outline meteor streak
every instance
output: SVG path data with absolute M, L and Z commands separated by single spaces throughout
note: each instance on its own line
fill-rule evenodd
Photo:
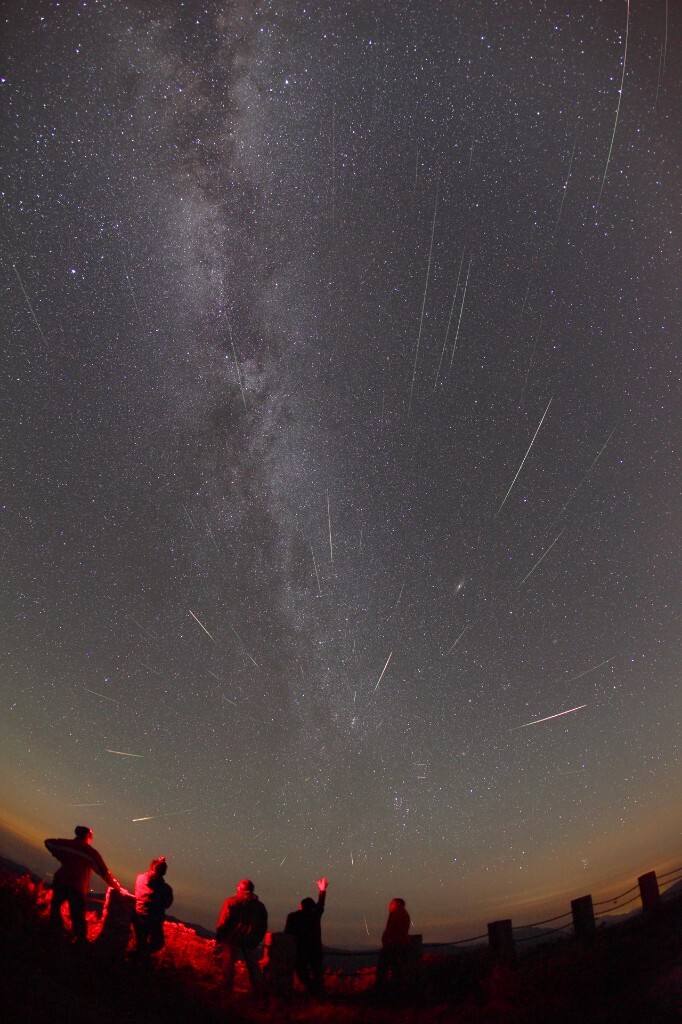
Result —
M 453 294 L 447 327 L 438 367 L 436 377 L 434 383 L 434 391 L 437 386 L 443 360 L 447 345 L 454 309 L 462 271 L 465 254 L 466 249 L 463 249 L 461 258 L 459 268 L 456 286 Z
M 109 701 L 115 703 L 119 703 L 112 698 L 90 689 L 87 687 L 82 687 L 85 691 Z
M 48 343 L 36 315 L 18 271 L 14 263 L 11 264 L 11 265 L 20 287 L 23 294 L 32 318 L 47 351 L 49 348 Z
M 313 547 L 311 542 L 309 542 L 310 549 L 318 588 L 318 593 L 320 597 L 322 593 L 321 588 L 320 579 L 317 566 L 315 557 Z
M 617 428 L 618 424 L 616 424 L 610 433 L 604 444 L 597 454 L 575 489 L 559 512 L 555 517 L 551 525 L 561 516 L 582 486 L 596 463 L 599 459 L 610 442 Z
M 566 180 L 563 187 L 561 203 L 559 209 L 556 221 L 554 227 L 554 231 L 557 230 L 561 217 L 571 174 L 577 142 L 578 132 L 576 127 L 576 131 Z
M 246 648 L 244 642 L 234 627 L 228 622 L 228 626 L 242 645 L 247 656 L 256 668 L 261 668 Z
M 223 682 L 217 674 L 210 670 L 207 670 L 209 675 L 210 675 L 220 683 L 222 684 Z M 229 698 L 228 698 L 221 694 L 223 700 L 227 702 L 236 707 L 238 707 L 238 704 Z
M 556 543 L 564 532 L 564 529 L 563 529 L 546 549 L 532 568 L 520 582 L 517 587 L 520 588 L 533 573 Z
M 585 704 L 562 712 L 526 723 L 516 727 L 513 727 L 511 731 L 542 723 L 577 711 L 587 707 L 587 704 Z
M 445 652 L 444 656 L 449 655 L 459 643 L 466 633 L 470 628 L 470 624 L 467 624 L 461 632 L 455 641 L 447 651 Z
M 135 657 L 133 660 L 141 667 L 158 677 L 162 677 L 162 673 L 152 668 Z
M 630 0 L 627 0 L 626 21 L 622 74 L 613 129 L 609 148 L 598 197 L 595 209 L 595 213 L 598 211 L 606 179 L 611 157 L 618 123 L 620 107 L 622 98 L 626 66 L 628 43 L 630 16 Z
M 439 176 L 437 184 L 429 251 L 425 284 L 417 340 L 416 344 L 412 379 L 408 404 L 408 419 L 410 417 L 416 375 L 418 358 L 420 347 L 428 285 L 432 258 L 434 237 L 438 202 L 439 196 L 440 178 Z
M 157 637 L 147 629 L 136 619 L 132 615 L 128 615 L 129 619 L 143 632 L 153 639 L 157 639 Z
M 150 820 L 154 820 L 165 817 L 179 815 L 187 813 L 191 813 L 192 809 L 183 810 L 174 812 L 165 812 L 157 815 L 149 816 L 145 816 L 131 819 L 134 823 Z
M 452 368 L 453 363 L 458 341 L 460 330 L 468 283 L 472 260 L 472 257 L 470 256 L 464 288 L 460 310 L 456 334 L 453 345 L 453 349 L 448 373 Z
M 206 523 L 208 534 L 213 544 L 218 555 L 220 555 L 220 550 L 217 543 L 210 524 Z
M 145 756 L 134 753 L 126 752 L 105 748 L 105 752 L 108 752 L 120 756 L 127 757 L 142 758 Z
M 129 274 L 125 261 L 123 246 L 119 236 L 118 240 L 121 262 L 126 282 L 130 293 L 137 318 L 142 330 L 145 331 L 145 326 L 141 316 L 131 278 Z
M 200 627 L 206 634 L 214 643 L 216 642 L 214 638 L 198 618 L 191 610 L 188 610 L 190 614 Z
M 389 663 L 392 657 L 392 651 L 388 657 L 380 676 L 377 682 L 373 691 L 371 692 L 375 693 L 387 669 Z
M 551 397 L 529 446 L 514 477 L 508 490 L 504 497 L 502 502 L 495 515 L 498 517 L 508 497 L 511 492 L 520 473 L 540 430 L 551 404 L 552 399 Z
M 330 561 L 333 565 L 333 554 L 332 535 L 331 522 L 329 493 L 327 489 L 326 494 L 327 505 L 328 519 L 329 541 L 330 555 Z
M 608 659 L 602 662 L 595 666 L 590 668 L 571 678 L 569 682 L 575 681 L 588 675 L 600 668 L 608 664 L 614 660 L 617 656 L 614 655 Z
M 232 350 L 234 360 L 237 372 L 242 398 L 245 410 L 248 412 L 245 395 L 242 378 L 234 344 L 231 326 L 228 322 L 228 328 Z

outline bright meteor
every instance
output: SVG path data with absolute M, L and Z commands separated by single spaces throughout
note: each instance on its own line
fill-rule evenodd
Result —
M 190 609 L 189 613 L 198 624 L 200 627 L 215 644 L 215 640 L 210 633 L 198 618 Z
M 539 724 L 577 711 L 587 707 L 587 705 L 582 705 L 577 707 L 543 718 L 532 721 L 516 727 L 513 727 L 511 731 L 518 729 L 527 727 L 535 724 Z

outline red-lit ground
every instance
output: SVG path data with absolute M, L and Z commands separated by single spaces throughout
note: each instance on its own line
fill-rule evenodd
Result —
M 166 924 L 166 947 L 150 967 L 140 967 L 122 957 L 113 959 L 94 944 L 80 950 L 64 940 L 56 943 L 47 926 L 49 891 L 25 878 L 0 875 L 0 994 L 2 1019 L 20 1024 L 209 1024 L 220 1021 L 289 1021 L 309 1024 L 338 1021 L 347 1024 L 423 1021 L 427 1024 L 677 1024 L 682 1018 L 682 902 L 679 898 L 652 915 L 598 932 L 594 944 L 586 949 L 569 940 L 536 951 L 521 959 L 514 970 L 490 969 L 484 948 L 448 957 L 425 955 L 419 979 L 411 990 L 387 1005 L 373 994 L 374 970 L 369 968 L 348 978 L 328 972 L 326 1000 L 316 1002 L 297 992 L 287 1001 L 270 996 L 255 1002 L 240 975 L 237 994 L 229 1001 L 222 991 L 212 943 L 180 924 Z M 100 923 L 94 914 L 89 915 L 90 938 L 95 938 Z

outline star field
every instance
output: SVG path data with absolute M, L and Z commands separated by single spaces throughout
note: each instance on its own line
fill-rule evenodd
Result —
M 166 855 L 179 916 L 209 925 L 239 877 L 252 876 L 276 929 L 322 873 L 330 878 L 326 941 L 362 944 L 366 917 L 376 942 L 388 899 L 401 894 L 426 941 L 457 938 L 470 924 L 553 905 L 679 859 L 679 479 L 678 448 L 680 15 L 666 0 L 354 3 L 90 3 L 9 3 L 2 77 L 4 331 L 0 762 L 3 848 L 29 843 L 39 870 L 52 870 L 40 840 L 88 824 L 110 868 L 127 885 L 154 855 Z

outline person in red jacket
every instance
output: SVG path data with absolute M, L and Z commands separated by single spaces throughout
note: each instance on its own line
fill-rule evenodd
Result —
M 225 900 L 216 927 L 216 951 L 223 959 L 225 987 L 229 992 L 233 991 L 236 961 L 240 959 L 245 962 L 254 993 L 260 991 L 262 979 L 259 963 L 258 947 L 263 940 L 267 929 L 268 917 L 266 908 L 254 892 L 254 883 L 248 879 L 244 879 L 239 882 L 235 895 Z
M 61 929 L 62 925 L 61 909 L 64 902 L 68 903 L 73 935 L 78 943 L 84 943 L 88 940 L 85 914 L 86 899 L 89 888 L 90 878 L 93 871 L 97 874 L 110 886 L 121 892 L 122 888 L 119 882 L 111 873 L 98 851 L 92 847 L 93 831 L 85 826 L 76 826 L 74 839 L 45 839 L 45 846 L 52 855 L 61 862 L 61 866 L 54 875 L 52 899 L 50 913 L 50 924 Z
M 399 986 L 403 980 L 409 955 L 410 944 L 409 933 L 411 921 L 404 899 L 394 898 L 389 904 L 389 913 L 385 929 L 382 935 L 382 949 L 379 955 L 376 983 L 379 990 L 386 990 L 390 982 L 395 986 Z
M 167 864 L 164 856 L 151 860 L 149 870 L 137 876 L 135 886 L 135 912 L 133 918 L 133 927 L 136 939 L 136 953 L 141 959 L 161 950 L 164 945 L 163 925 L 166 911 L 173 903 L 173 890 L 165 880 Z

